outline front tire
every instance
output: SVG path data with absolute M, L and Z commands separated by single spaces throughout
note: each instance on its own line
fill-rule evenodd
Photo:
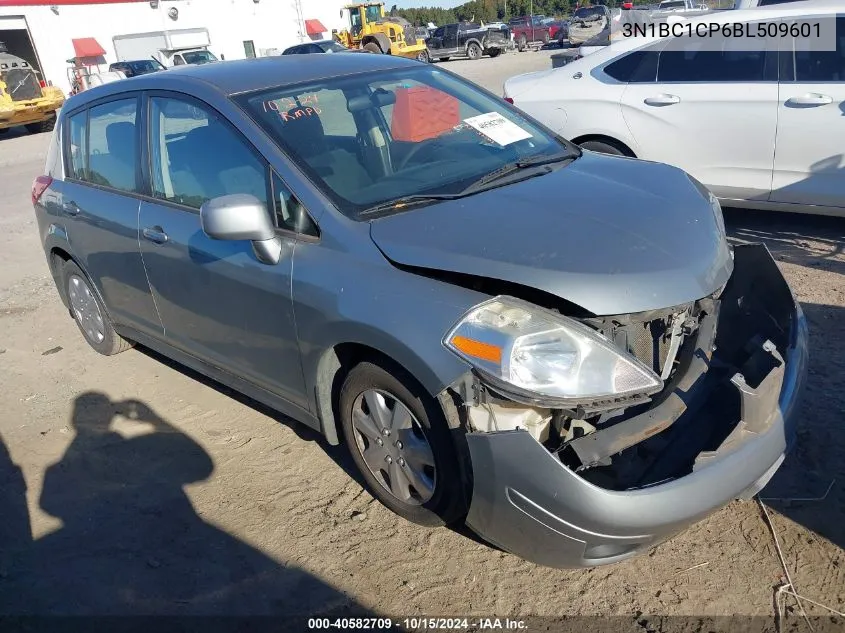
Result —
M 70 312 L 87 343 L 98 353 L 108 356 L 122 352 L 132 347 L 133 343 L 120 336 L 114 329 L 105 308 L 87 276 L 73 261 L 63 263 L 61 279 L 63 284 L 63 291 L 67 300 Z
M 382 51 L 378 45 L 372 42 L 370 42 L 364 45 L 363 49 L 371 53 L 382 54 Z
M 423 63 L 430 63 L 431 59 L 428 50 L 423 50 L 418 54 L 417 59 L 419 61 Z
M 525 35 L 521 35 L 519 39 L 517 45 L 518 51 L 520 52 L 524 52 L 527 48 L 527 39 Z
M 438 526 L 462 520 L 467 510 L 458 451 L 451 435 L 459 425 L 455 422 L 451 430 L 442 406 L 422 389 L 403 369 L 390 363 L 361 362 L 351 370 L 340 389 L 339 411 L 342 430 L 351 455 L 371 494 L 392 511 L 410 521 L 425 526 Z

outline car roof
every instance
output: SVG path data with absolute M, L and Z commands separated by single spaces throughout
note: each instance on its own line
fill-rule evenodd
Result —
M 70 98 L 68 102 L 69 110 L 92 100 L 136 90 L 176 89 L 187 85 L 201 83 L 212 87 L 225 96 L 269 88 L 371 72 L 375 72 L 423 65 L 419 61 L 393 56 L 368 53 L 359 55 L 312 55 L 306 63 L 300 56 L 273 56 L 241 60 L 223 61 L 199 65 L 184 65 L 171 68 L 166 72 L 149 74 L 92 88 Z

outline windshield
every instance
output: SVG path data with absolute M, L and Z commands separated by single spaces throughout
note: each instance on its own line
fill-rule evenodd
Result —
M 341 45 L 334 41 L 322 43 L 318 45 L 323 51 L 327 53 L 340 52 L 344 52 L 348 50 L 347 48 Z
M 381 12 L 381 6 L 377 5 L 366 6 L 365 13 L 367 22 L 376 22 L 382 19 Z
M 152 60 L 144 60 L 129 62 L 127 62 L 127 65 L 135 75 L 140 75 L 155 72 L 163 69 L 163 66 L 158 61 Z
M 234 97 L 238 102 L 335 203 L 341 211 L 353 218 L 367 208 L 408 196 L 458 194 L 484 176 L 529 158 L 558 155 L 575 147 L 539 128 L 500 100 L 483 93 L 465 81 L 430 67 L 418 67 L 333 78 L 303 85 L 273 89 Z
M 184 52 L 183 55 L 184 59 L 187 64 L 201 64 L 218 61 L 216 57 L 209 51 L 205 50 L 193 51 Z
M 604 16 L 604 10 L 598 7 L 589 7 L 587 8 L 580 8 L 575 12 L 573 17 L 581 19 L 594 16 Z

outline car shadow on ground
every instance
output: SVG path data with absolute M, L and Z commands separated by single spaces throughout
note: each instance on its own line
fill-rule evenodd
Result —
M 156 414 L 152 408 L 140 401 L 113 402 L 103 393 L 87 392 L 75 398 L 72 421 L 75 437 L 60 460 L 45 471 L 39 505 L 47 513 L 61 520 L 61 528 L 37 539 L 32 539 L 23 478 L 0 437 L 0 615 L 53 615 L 288 616 L 270 620 L 273 630 L 305 630 L 307 615 L 331 616 L 351 613 L 373 617 L 353 599 L 302 569 L 283 565 L 202 519 L 194 510 L 183 486 L 209 478 L 215 468 L 211 458 L 197 443 Z M 210 625 L 216 621 L 204 620 L 203 631 Z
M 138 345 L 135 349 L 155 360 L 239 402 L 291 428 L 301 440 L 317 443 L 321 448 L 346 474 L 363 488 L 366 489 L 366 483 L 357 468 L 341 435 L 341 444 L 337 446 L 330 445 L 321 433 L 289 417 L 284 415 L 257 401 L 174 361 L 148 348 Z M 451 530 L 474 542 L 482 544 L 493 549 L 500 549 L 485 541 L 469 528 L 462 524 L 449 525 Z

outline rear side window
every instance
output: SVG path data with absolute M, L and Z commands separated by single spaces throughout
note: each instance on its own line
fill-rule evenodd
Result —
M 765 51 L 742 50 L 740 45 L 733 45 L 729 38 L 725 38 L 720 46 L 712 40 L 704 42 L 698 38 L 678 38 L 669 43 L 659 56 L 658 71 L 658 82 L 700 82 L 715 83 L 764 81 L 767 55 Z
M 795 81 L 806 83 L 829 82 L 845 82 L 845 17 L 838 17 L 836 21 L 836 33 L 837 45 L 835 51 L 818 51 L 796 50 L 794 54 L 795 65 L 794 70 Z
M 618 81 L 629 83 L 647 83 L 656 81 L 659 52 L 652 50 L 637 50 L 613 62 L 604 68 L 605 73 Z
M 138 99 L 131 99 L 112 101 L 89 109 L 88 156 L 88 166 L 86 174 L 81 179 L 92 184 L 110 187 L 129 192 L 137 191 L 138 158 L 136 125 L 138 108 Z
M 213 110 L 177 99 L 154 97 L 150 100 L 151 120 L 150 147 L 153 191 L 156 197 L 198 209 L 207 200 L 230 194 L 250 194 L 266 203 L 268 194 L 267 169 L 264 164 L 231 127 L 225 124 Z

